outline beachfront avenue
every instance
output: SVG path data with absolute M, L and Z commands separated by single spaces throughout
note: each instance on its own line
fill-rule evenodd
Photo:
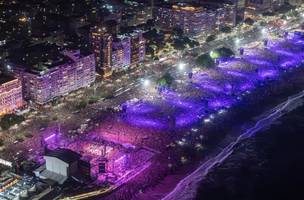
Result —
M 132 69 L 121 76 L 108 79 L 103 79 L 97 76 L 97 80 L 89 87 L 78 90 L 45 105 L 38 109 L 33 109 L 24 115 L 25 119 L 22 123 L 2 132 L 4 136 L 4 149 L 0 154 L 4 158 L 17 158 L 22 155 L 30 160 L 40 160 L 45 146 L 51 149 L 62 148 L 68 148 L 80 153 L 85 151 L 95 161 L 96 157 L 104 154 L 96 144 L 102 144 L 106 152 L 127 152 L 131 159 L 141 162 L 132 161 L 132 167 L 123 167 L 115 172 L 119 175 L 113 179 L 114 184 L 110 186 L 111 191 L 125 184 L 147 168 L 155 168 L 153 159 L 163 159 L 169 169 L 174 171 L 177 166 L 191 162 L 191 158 L 186 151 L 196 151 L 205 154 L 205 137 L 204 130 L 213 124 L 218 123 L 229 113 L 230 109 L 238 105 L 255 91 L 280 80 L 286 74 L 303 67 L 304 53 L 304 37 L 293 33 L 301 28 L 297 25 L 304 21 L 301 17 L 296 19 L 292 18 L 280 29 L 260 25 L 261 21 L 256 22 L 250 29 L 244 30 L 240 26 L 230 33 L 219 35 L 216 40 L 206 43 L 204 39 L 199 38 L 200 46 L 183 50 L 176 53 L 169 52 L 157 61 L 146 59 L 138 68 Z M 200 55 L 215 56 L 213 67 L 203 67 L 196 62 Z M 224 58 L 216 56 L 216 52 L 224 48 L 230 49 L 233 55 Z M 167 149 L 176 149 L 177 154 L 165 153 Z M 276 16 L 264 18 L 263 22 L 274 20 Z M 108 191 L 108 188 L 100 190 L 97 194 Z M 53 133 L 58 138 L 52 139 Z M 190 144 L 194 148 L 188 149 Z M 166 154 L 166 157 L 160 155 Z

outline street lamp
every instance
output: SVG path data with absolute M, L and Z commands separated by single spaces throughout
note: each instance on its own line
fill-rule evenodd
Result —
M 236 38 L 235 43 L 237 45 L 241 44 L 240 43 L 240 39 L 238 38 Z
M 262 28 L 261 32 L 262 32 L 263 35 L 267 34 L 267 29 L 266 28 Z
M 186 65 L 184 64 L 186 63 L 180 63 L 178 64 L 178 68 L 180 71 L 184 70 Z
M 211 50 L 209 54 L 210 56 L 211 58 L 214 52 Z
M 143 80 L 143 85 L 144 87 L 148 87 L 150 84 L 150 80 L 146 79 Z

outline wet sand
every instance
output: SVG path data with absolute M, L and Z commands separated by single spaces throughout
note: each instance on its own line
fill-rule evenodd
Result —
M 227 200 L 244 200 L 294 199 L 302 199 L 304 182 L 304 106 L 303 106 L 281 118 L 278 123 L 271 126 L 270 129 L 260 132 L 255 136 L 246 140 L 239 144 L 234 153 L 222 164 L 214 169 L 201 184 L 198 192 L 197 199 L 212 200 L 224 199 Z

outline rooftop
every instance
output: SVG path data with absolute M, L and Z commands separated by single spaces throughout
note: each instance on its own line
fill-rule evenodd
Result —
M 44 43 L 21 48 L 14 51 L 9 58 L 11 62 L 18 66 L 25 68 L 25 70 L 34 73 L 39 73 L 57 66 L 62 65 L 68 63 L 73 63 L 74 61 L 68 56 L 62 53 L 65 49 L 69 51 L 73 49 L 81 50 L 81 53 L 79 53 L 79 58 L 84 56 L 89 55 L 88 51 L 83 51 L 83 48 L 76 45 L 72 45 L 71 43 L 66 43 L 65 46 L 61 47 L 54 44 Z
M 1 85 L 10 81 L 14 80 L 15 78 L 12 76 L 5 74 L 0 71 L 0 85 Z
M 61 49 L 55 45 L 47 44 L 37 44 L 39 45 L 30 46 L 16 50 L 15 50 L 13 54 L 11 54 L 10 59 L 13 63 L 24 67 L 31 71 L 42 71 L 49 68 L 63 64 L 68 61 L 60 52 Z
M 181 2 L 179 3 L 165 3 L 160 5 L 160 7 L 162 7 L 172 9 L 176 11 L 180 11 L 193 12 L 201 12 L 206 11 L 205 3 L 204 5 L 193 2 Z
M 201 6 L 197 6 L 189 4 L 183 3 L 179 3 L 174 5 L 171 7 L 175 10 L 180 11 L 195 12 L 200 12 L 205 11 L 205 8 Z
M 44 156 L 55 157 L 69 164 L 79 160 L 81 157 L 81 155 L 69 149 L 59 148 L 54 150 L 53 150 L 45 154 L 47 155 Z

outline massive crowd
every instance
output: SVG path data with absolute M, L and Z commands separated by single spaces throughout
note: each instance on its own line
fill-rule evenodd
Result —
M 121 200 L 126 199 L 132 199 L 133 195 L 141 191 L 145 191 L 146 188 L 156 185 L 167 175 L 173 173 L 182 166 L 181 159 L 181 155 L 188 155 L 188 157 L 193 158 L 195 153 L 192 147 L 189 152 L 184 149 L 194 145 L 194 141 L 189 141 L 188 147 L 178 147 L 176 142 L 184 136 L 188 129 L 168 130 L 160 130 L 150 127 L 142 127 L 132 126 L 119 114 L 111 114 L 105 118 L 93 132 L 90 139 L 97 143 L 101 143 L 106 140 L 109 145 L 121 150 L 127 147 L 139 146 L 144 147 L 153 151 L 162 153 L 156 153 L 152 161 L 151 166 L 121 187 L 116 192 L 111 194 L 107 199 L 117 199 Z M 198 81 L 206 80 L 206 83 L 211 83 L 221 88 L 224 81 L 228 81 L 232 86 L 236 85 L 243 80 L 248 80 L 255 81 L 254 77 L 258 76 L 256 69 L 268 69 L 273 67 L 264 62 L 254 64 L 244 61 L 251 58 L 253 52 L 249 51 L 245 54 L 244 59 L 232 59 L 231 63 L 221 63 L 218 69 L 203 72 L 193 77 L 193 82 Z M 198 89 L 191 86 L 177 88 L 176 92 L 182 92 L 183 96 L 181 97 L 177 95 L 175 99 L 188 100 L 193 98 L 193 94 L 197 95 L 194 98 L 200 97 L 205 94 L 210 96 L 210 91 L 206 93 L 206 89 Z M 267 89 L 259 87 L 259 95 L 252 97 L 252 101 L 259 101 L 264 97 L 273 93 L 280 95 L 280 89 L 284 86 L 277 84 L 269 84 Z M 280 46 L 280 50 L 284 47 L 286 52 L 299 53 L 299 57 L 303 60 L 303 44 L 301 49 L 299 44 L 295 45 L 289 45 L 294 41 L 284 41 Z M 134 165 L 140 164 L 143 160 L 150 159 L 152 155 L 149 153 L 142 153 L 139 151 L 134 156 Z M 41 138 L 37 138 L 33 144 L 33 140 L 29 143 L 24 143 L 24 145 L 28 145 L 28 149 L 38 147 L 40 143 Z M 269 49 L 263 48 L 260 53 L 267 51 L 267 57 L 256 57 L 258 61 L 265 60 L 268 56 L 271 57 L 276 53 L 270 53 Z M 161 108 L 168 103 L 159 98 L 157 102 Z M 195 134 L 202 135 L 206 134 L 208 128 L 203 129 Z M 93 145 L 89 147 L 95 152 L 94 148 L 97 147 Z M 82 139 L 85 140 L 84 135 L 81 135 Z M 153 118 L 158 115 L 152 114 Z M 277 52 L 278 55 L 284 52 Z M 230 74 L 224 74 L 230 71 Z M 74 149 L 78 148 L 75 145 Z M 132 114 L 131 112 L 126 114 Z

